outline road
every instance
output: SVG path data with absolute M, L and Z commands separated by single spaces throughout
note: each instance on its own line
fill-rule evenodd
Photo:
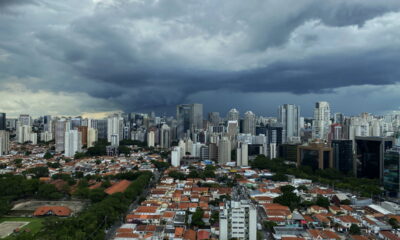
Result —
M 117 222 L 109 229 L 106 232 L 105 240 L 112 240 L 115 235 L 116 231 L 124 222 L 124 217 L 128 214 L 130 213 L 139 206 L 139 200 L 142 198 L 147 196 L 152 188 L 157 184 L 160 179 L 162 175 L 160 172 L 156 171 L 150 183 L 149 183 L 147 188 L 143 191 L 141 195 L 137 197 L 135 201 L 130 205 L 127 211 L 121 219 Z

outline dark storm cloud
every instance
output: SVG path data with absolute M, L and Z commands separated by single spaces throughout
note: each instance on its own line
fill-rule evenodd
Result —
M 400 13 L 400 2 L 396 0 L 378 1 L 373 0 L 291 1 L 188 0 L 132 1 L 124 0 L 89 2 L 75 1 L 59 3 L 43 0 L 38 0 L 36 5 L 19 6 L 14 9 L 18 14 L 14 16 L 0 14 L 0 63 L 0 84 L 13 76 L 18 78 L 31 77 L 41 79 L 41 83 L 27 85 L 36 92 L 42 89 L 50 91 L 84 92 L 94 97 L 114 102 L 127 111 L 138 109 L 167 108 L 184 101 L 190 96 L 200 92 L 220 90 L 243 93 L 283 92 L 301 94 L 333 92 L 336 88 L 363 85 L 393 85 L 400 79 L 398 46 Z M 0 7 L 10 8 L 23 1 L 0 1 Z

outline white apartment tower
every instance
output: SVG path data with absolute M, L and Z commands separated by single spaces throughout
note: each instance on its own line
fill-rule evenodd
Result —
M 251 111 L 247 111 L 245 114 L 244 118 L 243 129 L 243 133 L 248 134 L 255 135 L 256 125 L 256 118 L 255 114 Z
M 238 239 L 245 240 L 257 240 L 257 211 L 256 207 L 252 204 L 250 200 L 234 200 L 232 201 L 227 201 L 224 206 L 220 213 L 220 218 L 219 222 L 220 228 L 220 234 L 219 239 L 222 240 Z
M 64 156 L 69 157 L 74 157 L 75 153 L 81 151 L 82 143 L 82 139 L 81 132 L 75 129 L 76 130 L 67 130 L 65 133 L 65 139 L 64 141 L 65 145 L 64 150 L 65 148 Z
M 112 146 L 119 146 L 120 136 L 120 131 L 121 119 L 119 115 L 117 114 L 115 114 L 107 118 L 107 141 L 111 143 Z
M 230 110 L 227 115 L 227 120 L 230 121 L 239 121 L 240 115 L 239 111 L 236 109 L 234 108 Z
M 246 143 L 239 143 L 239 148 L 238 146 L 236 156 L 237 158 L 237 166 L 248 166 L 248 144 Z
M 331 115 L 330 111 L 330 107 L 328 102 L 323 101 L 321 102 L 317 102 L 315 106 L 314 113 L 314 117 L 312 129 L 312 138 L 317 139 L 328 140 L 328 135 L 330 131 L 330 115 Z

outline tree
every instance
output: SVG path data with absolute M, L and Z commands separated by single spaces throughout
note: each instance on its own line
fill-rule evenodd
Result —
M 184 173 L 176 171 L 170 171 L 168 174 L 168 176 L 173 178 L 175 179 L 182 180 L 186 179 L 186 175 Z
M 277 226 L 277 223 L 272 221 L 264 221 L 264 225 L 266 229 L 270 232 L 272 232 L 274 227 Z
M 361 234 L 361 230 L 359 226 L 355 224 L 352 224 L 349 230 L 349 234 L 352 235 L 359 235 Z
M 276 173 L 278 174 L 273 175 L 271 179 L 271 180 L 275 181 L 279 181 L 283 182 L 284 180 L 284 182 L 288 181 L 288 177 L 284 174 L 280 173 Z
M 126 156 L 130 155 L 130 148 L 124 145 L 120 145 L 118 148 L 118 152 L 121 154 L 124 154 Z
M 49 159 L 53 158 L 53 156 L 48 150 L 44 155 L 44 159 Z
M 284 185 L 286 186 L 281 186 L 280 189 L 282 193 L 289 193 L 293 192 L 296 188 L 290 185 Z
M 330 206 L 330 202 L 328 198 L 321 196 L 323 195 L 319 195 L 317 196 L 316 205 L 317 205 L 321 207 L 328 208 Z
M 57 189 L 54 185 L 50 184 L 43 184 L 39 186 L 38 192 L 37 194 L 40 199 L 44 199 L 55 200 L 62 198 L 62 195 Z
M 392 227 L 394 229 L 400 228 L 399 227 L 398 221 L 394 218 L 390 218 L 388 221 L 388 222 Z
M 74 156 L 74 159 L 81 159 L 86 157 L 86 153 L 82 152 L 76 152 Z
M 48 177 L 49 175 L 49 171 L 47 167 L 34 167 L 36 168 L 31 168 L 26 171 L 25 173 L 29 173 L 34 174 L 37 178 L 44 177 Z
M 197 207 L 195 213 L 193 213 L 192 218 L 191 225 L 194 226 L 201 227 L 205 225 L 204 221 L 202 220 L 204 213 L 204 211 L 199 207 Z

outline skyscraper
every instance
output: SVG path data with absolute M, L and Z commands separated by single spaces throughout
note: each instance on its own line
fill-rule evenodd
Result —
M 25 125 L 30 126 L 32 125 L 32 121 L 30 116 L 27 114 L 21 114 L 19 117 L 18 122 L 19 120 L 19 125 Z
M 218 150 L 218 163 L 221 165 L 223 165 L 230 161 L 231 161 L 231 144 L 230 140 L 226 137 L 224 137 L 219 141 Z
M 193 133 L 194 130 L 203 128 L 203 105 L 201 104 L 182 104 L 177 106 L 176 119 L 177 117 L 177 130 L 178 138 L 184 138 L 185 136 L 188 137 L 187 134 L 188 132 Z
M 0 130 L 0 156 L 9 154 L 10 147 L 9 140 L 10 137 L 9 132 L 8 132 L 4 130 Z
M 110 142 L 112 146 L 119 146 L 120 136 L 120 130 L 121 120 L 120 116 L 117 114 L 115 114 L 107 118 L 107 141 Z
M 256 125 L 256 118 L 255 114 L 251 111 L 247 111 L 245 114 L 244 118 L 243 133 L 254 135 L 255 135 Z
M 208 120 L 212 126 L 218 126 L 221 120 L 220 115 L 220 113 L 218 112 L 210 112 L 208 115 Z
M 57 152 L 61 152 L 64 151 L 65 147 L 65 135 L 67 122 L 66 119 L 57 119 L 55 123 L 55 140 L 56 150 Z
M 2 130 L 6 130 L 6 113 L 0 113 L 0 131 Z
M 278 110 L 278 120 L 282 125 L 283 129 L 285 132 L 285 134 L 283 142 L 287 142 L 289 138 L 294 137 L 299 137 L 300 135 L 300 107 L 293 104 L 285 104 L 281 106 L 280 106 Z
M 65 151 L 64 155 L 67 157 L 74 157 L 75 153 L 81 151 L 82 143 L 81 138 L 82 140 L 82 133 L 75 129 L 73 130 L 67 130 L 65 133 L 65 139 L 64 141 L 65 145 L 64 147 Z
M 238 110 L 234 108 L 230 110 L 227 115 L 227 120 L 230 121 L 235 121 L 239 122 L 240 114 Z
M 312 136 L 315 140 L 316 139 L 328 140 L 328 136 L 330 128 L 330 107 L 328 102 L 321 101 L 323 102 L 318 102 L 315 104 L 314 115 L 312 130 Z

